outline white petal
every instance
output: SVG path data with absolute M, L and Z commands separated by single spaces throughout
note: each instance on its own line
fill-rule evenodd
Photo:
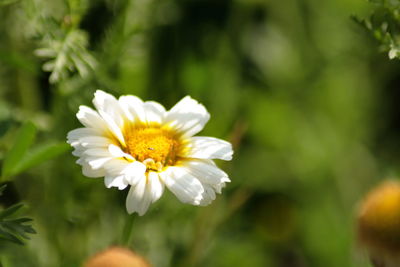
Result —
M 224 183 L 223 181 L 222 183 L 214 185 L 213 187 L 215 191 L 216 192 L 220 194 L 221 194 L 222 187 L 223 189 L 226 185 L 225 181 Z
M 71 130 L 67 135 L 67 143 L 71 144 L 71 143 L 79 140 L 82 138 L 88 137 L 89 136 L 93 136 L 97 134 L 98 133 L 95 129 L 89 128 L 76 128 L 78 129 Z
M 120 128 L 115 121 L 115 119 L 105 112 L 100 109 L 98 113 L 90 108 L 85 106 L 80 106 L 80 110 L 77 114 L 77 117 L 83 125 L 97 131 L 98 134 L 108 135 L 110 132 L 124 145 L 124 139 Z
M 108 150 L 107 146 L 106 148 L 94 148 L 86 149 L 84 153 L 86 155 L 89 157 L 110 157 L 112 156 Z
M 104 165 L 105 164 L 111 160 L 112 160 L 112 157 L 89 157 L 85 158 L 86 162 L 92 167 L 92 169 L 96 170 L 102 168 Z
M 131 185 L 136 185 L 141 179 L 145 179 L 146 166 L 138 161 L 132 162 L 127 161 L 123 159 L 116 159 L 114 158 L 106 163 L 104 166 L 108 175 L 116 177 L 117 176 L 123 175 L 127 183 Z
M 113 158 L 110 154 L 107 149 L 87 149 L 83 154 L 84 159 L 93 169 L 97 169 L 101 168 L 109 161 L 113 159 Z
M 200 104 L 195 100 L 188 96 L 187 96 L 177 103 L 172 109 L 167 112 L 164 122 L 169 127 L 173 128 L 184 136 L 189 137 L 194 135 L 203 129 L 210 117 L 209 113 L 207 111 L 204 106 Z
M 215 201 L 216 195 L 214 189 L 209 185 L 205 184 L 205 186 L 203 183 L 204 191 L 202 195 L 203 198 L 200 203 L 201 206 L 206 206 L 210 204 L 214 199 Z
M 203 183 L 206 183 L 211 185 L 215 185 L 227 182 L 231 182 L 227 174 L 223 171 L 213 164 L 211 160 L 197 159 L 190 159 L 182 162 L 182 167 L 184 168 Z
M 203 194 L 203 199 L 199 205 L 207 205 L 211 203 L 215 198 L 215 192 L 220 193 L 226 182 L 230 182 L 230 180 L 226 173 L 217 167 L 212 160 L 198 159 L 190 159 L 182 162 L 182 168 L 183 168 L 197 178 L 202 183 L 205 190 Z
M 113 144 L 111 144 L 108 146 L 108 150 L 112 156 L 117 157 L 123 157 L 125 153 L 121 150 L 121 148 Z
M 82 165 L 82 171 L 83 175 L 88 177 L 93 178 L 103 177 L 105 174 L 104 170 L 100 169 L 94 170 L 90 165 L 86 164 L 84 165 Z
M 100 90 L 97 90 L 94 95 L 93 103 L 98 111 L 100 115 L 106 123 L 109 129 L 112 133 L 118 140 L 120 142 L 125 145 L 124 138 L 121 129 L 124 124 L 125 114 L 122 108 L 117 100 L 112 95 Z
M 108 147 L 112 142 L 112 140 L 108 138 L 99 136 L 87 136 L 79 139 L 79 141 L 78 141 L 82 147 L 89 148 L 101 148 Z
M 111 118 L 118 127 L 122 127 L 123 126 L 124 118 L 124 113 L 117 100 L 114 96 L 103 91 L 99 90 L 97 90 L 94 95 L 93 103 L 98 111 L 99 111 L 100 114 L 104 119 L 103 115 L 106 114 Z
M 146 166 L 140 162 L 136 161 L 131 163 L 130 163 L 128 167 L 126 168 L 124 172 L 127 182 L 131 185 L 136 185 L 139 181 L 147 179 L 146 178 L 145 174 L 146 170 Z
M 170 167 L 165 171 L 160 173 L 160 176 L 163 180 L 165 184 L 172 193 L 176 195 L 179 200 L 184 203 L 189 203 L 193 205 L 199 205 L 201 200 L 204 189 L 200 181 L 186 171 L 182 168 L 178 167 Z
M 148 182 L 147 184 L 147 179 L 143 179 L 139 181 L 139 183 L 135 186 L 131 186 L 126 201 L 126 207 L 129 214 L 136 212 L 141 216 L 148 210 L 148 208 L 151 203 L 151 192 L 149 189 Z
M 107 173 L 110 175 L 118 176 L 124 173 L 125 170 L 130 164 L 131 163 L 123 159 L 118 158 L 114 158 L 108 162 L 104 165 L 104 167 Z
M 67 142 L 76 149 L 71 153 L 74 155 L 80 157 L 85 150 L 89 148 L 99 148 L 108 146 L 109 143 L 111 143 L 111 140 L 105 137 L 99 136 L 95 130 L 91 128 L 79 128 L 69 132 L 67 136 Z
M 161 124 L 164 118 L 164 116 L 166 112 L 165 108 L 160 104 L 156 102 L 152 101 L 146 101 L 144 104 L 144 108 L 146 115 L 146 122 L 151 125 L 151 124 L 155 123 L 156 124 Z
M 77 157 L 81 157 L 83 154 L 85 150 L 82 146 L 79 145 L 74 147 L 75 148 L 72 152 L 72 156 L 73 155 Z
M 125 189 L 128 185 L 128 183 L 125 178 L 124 175 L 116 176 L 110 176 L 106 175 L 104 180 L 106 188 L 116 187 L 120 190 L 121 190 Z
M 113 134 L 114 137 L 118 139 L 118 140 L 121 144 L 125 145 L 125 141 L 120 126 L 118 126 L 114 119 L 107 113 L 100 111 L 100 114 L 105 122 L 107 126 L 109 131 Z
M 83 105 L 79 107 L 79 110 L 76 116 L 77 116 L 78 120 L 85 126 L 89 128 L 91 128 L 101 133 L 107 131 L 107 126 L 103 119 L 102 118 L 97 112 L 90 108 Z
M 113 144 L 112 144 L 108 146 L 108 150 L 113 157 L 117 157 L 129 159 L 129 160 L 133 161 L 135 160 L 131 155 L 124 152 L 122 150 L 120 147 Z
M 148 176 L 150 189 L 151 191 L 152 199 L 152 203 L 153 203 L 159 199 L 162 195 L 164 190 L 164 185 L 160 180 L 158 173 L 154 172 L 149 172 Z
M 143 101 L 139 98 L 135 96 L 129 95 L 125 96 L 121 96 L 118 101 L 119 101 L 120 105 L 124 111 L 126 117 L 131 121 L 144 122 L 142 123 L 146 122 L 146 114 L 143 105 L 144 105 Z
M 184 154 L 179 156 L 193 158 L 210 159 L 214 159 L 231 160 L 233 152 L 232 146 L 229 142 L 219 139 L 211 137 L 203 137 L 197 136 L 189 139 L 187 146 L 188 150 L 183 152 Z
M 78 158 L 77 163 L 82 166 L 82 171 L 83 175 L 84 175 L 91 178 L 103 177 L 105 175 L 105 171 L 102 169 L 100 169 L 96 170 L 91 167 L 88 163 L 81 159 L 79 159 Z

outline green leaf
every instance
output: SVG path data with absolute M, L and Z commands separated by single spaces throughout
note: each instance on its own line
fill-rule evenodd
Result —
M 11 242 L 16 243 L 20 245 L 23 245 L 23 242 L 14 235 L 10 233 L 5 230 L 2 229 L 0 225 L 0 239 L 3 239 Z
M 7 217 L 8 217 L 13 214 L 24 205 L 20 203 L 18 204 L 16 204 L 4 210 L 0 211 L 0 221 Z
M 13 145 L 6 155 L 3 163 L 2 176 L 3 180 L 7 178 L 12 175 L 13 175 L 15 168 L 26 152 L 29 147 L 33 142 L 35 138 L 37 130 L 33 123 L 27 121 L 19 130 L 14 141 Z
M 1 227 L 6 230 L 10 233 L 13 234 L 17 234 L 22 237 L 26 239 L 30 239 L 28 235 L 26 234 L 36 234 L 36 232 L 32 227 L 31 225 L 25 225 L 21 223 L 20 223 L 16 220 L 6 220 L 2 222 L 1 223 Z
M 21 224 L 24 223 L 28 222 L 32 222 L 34 220 L 30 218 L 20 218 L 18 219 L 13 220 L 13 222 Z M 34 234 L 35 233 L 37 232 L 33 230 Z
M 70 149 L 69 145 L 63 142 L 52 142 L 43 144 L 33 149 L 27 153 L 25 155 L 18 163 L 13 171 L 14 175 L 22 172 L 34 166 L 38 165 L 59 155 L 64 153 Z
M 29 234 L 36 234 L 36 232 L 30 224 L 28 224 L 32 222 L 32 219 L 27 217 L 15 218 L 14 216 L 17 211 L 24 205 L 20 203 L 12 206 L 4 210 L 0 211 L 0 240 L 2 239 L 8 241 L 16 243 L 22 245 L 24 244 L 23 239 L 30 239 Z

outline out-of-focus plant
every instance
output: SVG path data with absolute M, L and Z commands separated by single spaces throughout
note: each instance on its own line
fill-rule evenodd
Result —
M 16 135 L 13 143 L 9 151 L 6 153 L 2 162 L 1 178 L 3 182 L 9 180 L 14 176 L 30 168 L 39 164 L 68 150 L 68 146 L 64 143 L 51 142 L 47 142 L 37 146 L 32 149 L 29 149 L 35 139 L 37 132 L 37 130 L 34 124 L 30 122 L 27 122 L 21 126 Z M 34 234 L 36 232 L 29 223 L 32 219 L 25 217 L 15 217 L 15 215 L 24 205 L 20 202 L 0 211 L 0 240 L 4 240 L 20 244 L 24 244 L 23 239 L 29 239 L 28 234 Z M 1 196 L 6 186 L 4 184 L 0 189 L 0 196 Z
M 0 6 L 8 5 L 16 3 L 18 0 L 1 0 L 0 2 Z
M 77 71 L 81 77 L 87 77 L 89 73 L 95 69 L 97 63 L 95 59 L 86 49 L 88 41 L 86 32 L 78 29 L 75 29 L 61 35 L 53 34 L 48 34 L 44 36 L 41 42 L 42 47 L 34 51 L 36 55 L 43 58 L 48 59 L 43 65 L 43 70 L 51 73 L 49 80 L 52 84 L 62 79 L 67 78 L 70 72 Z
M 363 19 L 358 18 L 354 16 L 354 20 L 361 25 L 371 33 L 376 40 L 380 43 L 382 51 L 387 51 L 390 59 L 400 58 L 400 1 L 396 0 L 369 0 L 375 7 L 372 13 L 369 18 Z
M 22 172 L 31 167 L 35 166 L 68 150 L 68 145 L 63 142 L 58 142 L 50 141 L 39 145 L 28 151 L 29 147 L 33 144 L 37 131 L 35 126 L 30 122 L 28 122 L 22 125 L 17 134 L 13 145 L 4 158 L 2 170 L 2 179 L 3 181 Z
M 22 245 L 24 244 L 23 239 L 30 239 L 28 234 L 35 234 L 36 232 L 31 225 L 26 223 L 31 223 L 32 219 L 25 217 L 15 218 L 14 214 L 23 207 L 23 204 L 16 204 L 0 211 L 0 240 L 3 240 L 16 243 Z M 6 186 L 7 185 L 3 185 L 0 189 L 0 196 L 1 196 Z
M 31 16 L 36 18 L 38 24 L 34 31 L 33 36 L 36 41 L 39 48 L 35 50 L 35 55 L 45 60 L 42 67 L 44 71 L 51 72 L 49 79 L 50 83 L 55 83 L 65 79 L 75 72 L 85 79 L 97 66 L 97 62 L 95 58 L 88 49 L 88 36 L 86 32 L 79 28 L 79 24 L 86 11 L 86 1 L 74 0 L 66 1 L 66 7 L 63 15 L 59 17 L 41 11 L 40 4 L 33 1 L 33 5 L 36 5 L 36 12 L 32 12 Z

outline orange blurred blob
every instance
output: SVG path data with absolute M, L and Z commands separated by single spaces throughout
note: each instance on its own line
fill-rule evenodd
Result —
M 84 263 L 83 267 L 152 267 L 145 259 L 128 249 L 120 247 L 112 247 L 96 254 L 90 258 Z
M 378 266 L 400 266 L 400 191 L 400 181 L 390 180 L 384 182 L 372 190 L 363 201 L 359 210 L 357 226 L 359 240 L 361 245 L 367 249 L 373 262 Z

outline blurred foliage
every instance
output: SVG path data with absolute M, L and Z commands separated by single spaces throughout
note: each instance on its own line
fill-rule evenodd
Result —
M 43 70 L 51 72 L 49 80 L 52 84 L 68 76 L 68 72 L 77 70 L 82 77 L 87 76 L 89 72 L 93 70 L 97 64 L 94 58 L 86 51 L 87 39 L 85 32 L 77 30 L 72 30 L 62 37 L 61 41 L 57 37 L 51 36 L 43 39 L 43 46 L 35 51 L 35 54 L 40 57 L 52 59 L 43 64 Z
M 32 226 L 25 224 L 33 220 L 29 218 L 25 218 L 11 219 L 7 217 L 13 215 L 16 211 L 22 207 L 22 203 L 8 208 L 0 212 L 0 240 L 5 240 L 16 243 L 22 245 L 24 244 L 22 240 L 25 239 L 30 239 L 27 234 L 34 234 L 36 233 Z
M 355 21 L 362 25 L 364 27 L 373 35 L 375 39 L 379 41 L 381 45 L 381 49 L 384 51 L 388 51 L 388 55 L 390 59 L 396 58 L 400 58 L 400 1 L 396 0 L 369 0 L 374 5 L 374 9 L 372 15 L 367 19 L 361 19 L 354 17 Z
M 26 152 L 30 146 L 34 141 L 36 134 L 36 130 L 35 126 L 31 122 L 27 122 L 20 128 L 17 134 L 13 145 L 10 150 L 4 157 L 2 169 L 2 179 L 5 180 L 10 177 L 18 174 L 33 166 L 37 165 L 68 150 L 69 150 L 69 146 L 63 142 L 64 143 L 59 143 L 49 142 L 43 143 L 30 151 Z
M 354 215 L 358 201 L 369 188 L 385 177 L 399 175 L 400 143 L 399 78 L 400 64 L 377 53 L 375 43 L 351 19 L 351 14 L 365 17 L 376 10 L 367 2 L 356 0 L 344 1 L 290 0 L 274 1 L 252 0 L 94 0 L 8 0 L 0 2 L 0 154 L 2 178 L 9 182 L 0 203 L 6 209 L 22 201 L 30 205 L 26 212 L 38 233 L 24 247 L 6 243 L 1 247 L 0 262 L 4 267 L 27 266 L 79 266 L 87 257 L 122 240 L 124 225 L 128 217 L 124 205 L 127 192 L 105 188 L 101 179 L 87 179 L 64 143 L 67 131 L 80 127 L 75 115 L 80 104 L 89 105 L 95 90 L 99 88 L 115 95 L 130 94 L 158 101 L 169 108 L 185 95 L 190 95 L 206 105 L 211 114 L 211 119 L 202 134 L 228 139 L 235 145 L 234 161 L 220 164 L 233 180 L 211 206 L 195 207 L 182 204 L 168 192 L 142 217 L 135 219 L 131 247 L 158 267 L 177 266 L 272 266 L 283 267 L 328 266 L 368 267 L 367 259 L 354 240 Z M 397 49 L 398 1 L 381 1 L 376 3 L 381 11 L 363 22 L 379 37 L 386 50 Z
M 29 218 L 17 218 L 19 219 L 10 218 L 24 205 L 20 204 L 17 204 L 1 211 L 0 212 L 0 240 L 4 240 L 18 244 L 23 245 L 23 239 L 30 239 L 26 234 L 34 234 L 37 232 L 29 225 L 25 224 L 33 220 Z M 0 187 L 0 196 L 1 196 L 6 186 L 5 184 Z

